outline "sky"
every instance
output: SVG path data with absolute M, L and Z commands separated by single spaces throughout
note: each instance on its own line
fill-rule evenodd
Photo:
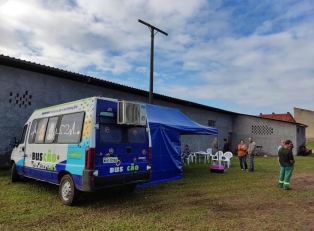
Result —
M 314 111 L 314 0 L 308 0 L 192 0 L 80 0 L 0 0 L 0 54 L 98 78 L 136 88 L 149 91 L 150 71 L 151 32 L 149 28 L 138 21 L 140 19 L 166 32 L 168 36 L 159 32 L 154 35 L 154 80 L 153 89 L 155 93 L 235 112 L 253 115 L 290 112 L 293 116 L 293 107 Z

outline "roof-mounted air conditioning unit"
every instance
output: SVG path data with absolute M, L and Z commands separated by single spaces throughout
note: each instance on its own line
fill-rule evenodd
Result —
M 117 123 L 119 124 L 136 125 L 140 125 L 145 126 L 146 124 L 146 116 L 147 118 L 146 109 L 146 104 L 136 103 L 125 101 L 118 101 L 118 110 Z

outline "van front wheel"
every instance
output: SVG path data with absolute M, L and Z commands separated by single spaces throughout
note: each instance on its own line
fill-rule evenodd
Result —
M 16 164 L 14 162 L 11 167 L 11 182 L 14 183 L 19 181 L 20 180 L 20 176 L 17 172 L 16 168 Z
M 59 197 L 63 204 L 66 205 L 73 205 L 77 203 L 79 199 L 79 190 L 76 189 L 74 182 L 70 174 L 67 174 L 62 177 L 59 187 Z

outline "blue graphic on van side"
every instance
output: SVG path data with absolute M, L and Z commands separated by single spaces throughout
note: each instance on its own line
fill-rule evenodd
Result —
M 85 148 L 86 148 L 84 144 L 89 143 L 90 137 L 86 137 L 88 138 L 83 139 L 79 145 L 75 144 L 70 144 L 68 145 L 67 156 L 67 161 L 65 169 L 66 170 L 72 173 L 77 175 L 82 176 L 83 171 L 85 162 Z
M 23 166 L 24 160 L 24 158 L 21 159 L 16 162 L 15 161 L 16 166 Z

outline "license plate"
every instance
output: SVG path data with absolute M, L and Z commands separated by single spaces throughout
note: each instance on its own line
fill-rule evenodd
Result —
M 116 163 L 118 161 L 118 157 L 104 157 L 103 159 L 103 163 Z

